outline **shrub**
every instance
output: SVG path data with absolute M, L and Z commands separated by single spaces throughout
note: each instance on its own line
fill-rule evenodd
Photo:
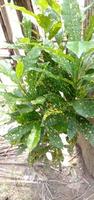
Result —
M 86 31 L 85 36 L 82 37 L 82 14 L 76 0 L 63 0 L 63 5 L 59 5 L 55 0 L 37 0 L 37 3 L 40 9 L 40 14 L 35 14 L 23 8 L 10 4 L 8 5 L 20 11 L 32 18 L 29 19 L 25 18 L 23 22 L 24 37 L 20 39 L 14 44 L 8 46 L 9 48 L 20 49 L 24 50 L 24 55 L 23 55 L 15 59 L 17 60 L 16 71 L 12 70 L 7 64 L 3 65 L 1 62 L 0 68 L 0 72 L 4 74 L 10 78 L 14 86 L 13 91 L 9 92 L 5 86 L 1 93 L 4 98 L 6 104 L 8 105 L 9 109 L 10 122 L 17 122 L 16 127 L 10 129 L 5 137 L 14 145 L 18 145 L 21 150 L 28 149 L 29 153 L 29 158 L 32 163 L 45 156 L 48 151 L 52 154 L 53 161 L 59 162 L 63 159 L 62 150 L 64 145 L 59 134 L 65 133 L 67 135 L 69 143 L 75 143 L 79 132 L 83 134 L 93 145 L 94 141 L 94 126 L 90 123 L 89 119 L 94 117 L 94 97 L 92 94 L 94 87 L 94 58 L 93 54 L 94 50 L 94 45 L 92 39 L 93 28 L 91 28 L 91 36 L 90 33 L 90 26 Z M 34 32 L 36 36 L 32 36 L 30 31 L 33 23 L 37 26 L 39 31 Z M 41 29 L 43 33 L 43 38 L 39 33 Z M 32 23 L 30 26 L 30 19 Z

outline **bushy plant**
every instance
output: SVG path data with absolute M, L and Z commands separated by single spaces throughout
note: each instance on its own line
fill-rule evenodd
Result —
M 22 12 L 30 17 L 29 21 L 25 18 L 23 25 L 25 36 L 17 41 L 14 45 L 8 46 L 11 48 L 24 50 L 24 54 L 16 59 L 17 63 L 16 70 L 11 69 L 11 66 L 0 64 L 0 73 L 4 74 L 10 78 L 14 86 L 12 93 L 3 85 L 4 90 L 0 93 L 3 95 L 5 102 L 9 107 L 10 122 L 17 122 L 16 126 L 7 132 L 6 138 L 11 141 L 12 145 L 16 145 L 23 150 L 28 148 L 30 159 L 32 163 L 38 159 L 42 158 L 48 152 L 50 152 L 54 161 L 60 162 L 63 158 L 62 149 L 64 145 L 61 139 L 60 134 L 64 133 L 68 136 L 68 140 L 70 144 L 77 140 L 77 134 L 80 132 L 94 145 L 94 126 L 90 123 L 89 119 L 94 117 L 94 98 L 93 94 L 94 84 L 94 43 L 91 39 L 94 28 L 92 28 L 90 36 L 90 29 L 87 29 L 84 37 L 82 33 L 82 14 L 76 0 L 63 0 L 63 6 L 54 0 L 36 0 L 40 10 L 40 14 L 35 14 L 21 7 L 10 4 L 10 6 Z M 36 38 L 30 34 L 31 27 L 30 20 L 37 26 L 39 31 L 35 31 Z M 39 34 L 41 30 L 43 34 L 43 38 Z

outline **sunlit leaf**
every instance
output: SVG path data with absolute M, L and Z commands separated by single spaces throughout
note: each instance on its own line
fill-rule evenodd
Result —
M 27 147 L 30 153 L 35 147 L 36 147 L 40 139 L 40 136 L 41 130 L 39 126 L 33 126 L 33 129 L 32 127 L 31 132 L 28 137 L 27 142 Z
M 67 48 L 78 56 L 79 59 L 83 53 L 85 53 L 91 49 L 93 49 L 94 47 L 94 45 L 92 41 L 75 41 L 71 42 L 68 42 L 67 44 Z
M 55 23 L 53 26 L 52 26 L 50 31 L 49 34 L 49 39 L 51 39 L 57 34 L 60 29 L 62 25 L 62 23 L 60 22 Z
M 20 78 L 22 77 L 24 69 L 24 65 L 22 61 L 20 60 L 19 60 L 16 66 L 16 72 L 17 78 L 21 79 Z
M 94 117 L 94 100 L 92 99 L 81 99 L 83 100 L 80 99 L 73 102 L 73 107 L 78 114 L 86 118 L 90 118 Z

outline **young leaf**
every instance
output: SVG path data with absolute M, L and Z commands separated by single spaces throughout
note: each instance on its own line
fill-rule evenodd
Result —
M 37 105 L 38 104 L 43 105 L 46 99 L 45 97 L 40 97 L 36 98 L 36 99 L 31 101 L 32 106 L 33 105 Z
M 20 60 L 19 60 L 16 66 L 16 74 L 18 79 L 20 79 L 22 77 L 24 69 L 24 65 L 22 61 Z
M 28 137 L 27 142 L 27 147 L 30 153 L 35 147 L 36 147 L 40 139 L 41 128 L 38 126 L 36 125 L 35 124 L 31 130 L 31 132 Z
M 47 32 L 49 32 L 50 28 L 51 28 L 52 22 L 49 16 L 45 16 L 44 14 L 38 14 L 37 16 L 37 20 L 40 26 Z
M 48 8 L 48 4 L 47 0 L 37 0 L 37 4 L 41 7 L 42 10 L 46 10 Z
M 51 29 L 49 33 L 49 40 L 53 38 L 58 32 L 62 26 L 62 23 L 60 22 L 56 22 L 51 28 Z
M 60 15 L 61 11 L 61 9 L 60 5 L 55 1 L 57 0 L 47 0 L 49 6 L 56 12 Z

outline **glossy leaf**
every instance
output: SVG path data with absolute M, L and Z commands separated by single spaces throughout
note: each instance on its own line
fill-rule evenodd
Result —
M 40 139 L 40 136 L 41 130 L 39 126 L 34 125 L 31 131 L 31 132 L 28 137 L 27 142 L 27 147 L 30 153 L 35 147 L 36 147 Z
M 22 61 L 20 60 L 19 60 L 16 66 L 16 74 L 18 79 L 20 79 L 22 77 L 24 69 L 24 65 Z
M 53 10 L 59 14 L 60 14 L 61 10 L 61 9 L 60 5 L 55 1 L 57 0 L 47 0 L 48 4 Z
M 54 24 L 51 28 L 51 29 L 49 33 L 49 40 L 53 38 L 58 32 L 62 26 L 62 23 L 60 22 L 58 22 Z
M 51 28 L 52 22 L 49 16 L 47 16 L 43 14 L 38 14 L 37 19 L 38 22 L 41 27 L 47 32 L 49 32 L 50 28 Z
M 37 0 L 37 4 L 39 5 L 42 10 L 44 10 L 48 8 L 48 4 L 47 0 Z
M 94 117 L 94 100 L 93 99 L 89 100 L 91 99 L 81 99 L 83 100 L 79 99 L 81 100 L 77 100 L 73 102 L 73 108 L 75 109 L 76 113 L 77 113 L 82 116 L 86 118 L 90 118 Z

